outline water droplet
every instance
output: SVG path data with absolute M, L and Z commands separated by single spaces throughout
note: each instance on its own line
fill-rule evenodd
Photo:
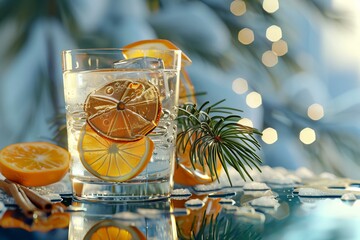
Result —
M 106 93 L 106 94 L 110 95 L 114 93 L 114 88 L 112 86 L 108 86 L 105 91 Z

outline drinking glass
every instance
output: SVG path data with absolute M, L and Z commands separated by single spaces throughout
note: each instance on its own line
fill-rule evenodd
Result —
M 175 156 L 175 147 L 177 127 L 176 123 L 179 89 L 179 73 L 181 65 L 181 50 L 129 49 L 76 49 L 63 51 L 62 56 L 64 89 L 66 112 L 68 144 L 68 149 L 72 157 L 70 172 L 74 198 L 79 200 L 116 202 L 123 201 L 127 202 L 157 200 L 169 197 L 173 186 L 173 176 Z

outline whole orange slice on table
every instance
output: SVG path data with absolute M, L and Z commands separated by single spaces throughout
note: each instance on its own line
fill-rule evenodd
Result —
M 97 131 L 97 133 L 112 140 L 125 141 L 129 141 L 138 140 L 153 130 L 157 125 L 160 119 L 161 111 L 161 103 L 157 88 L 151 83 L 147 81 L 137 81 L 126 79 L 120 79 L 105 85 L 105 86 L 89 94 L 85 102 L 84 110 L 87 114 L 87 121 L 91 127 Z
M 123 52 L 126 58 L 130 59 L 131 58 L 143 57 L 145 53 L 147 57 L 152 57 L 159 58 L 163 59 L 165 66 L 171 66 L 173 60 L 172 56 L 168 56 L 163 52 L 158 50 L 180 50 L 175 44 L 168 40 L 162 39 L 149 39 L 135 42 L 128 45 L 124 46 L 125 50 Z M 196 103 L 195 90 L 190 78 L 184 67 L 191 65 L 192 61 L 183 51 L 181 57 L 180 85 L 179 88 L 179 104 L 190 102 Z M 145 52 L 139 49 L 149 49 L 149 51 Z
M 0 171 L 3 176 L 12 181 L 25 186 L 45 186 L 56 182 L 62 179 L 69 169 L 70 155 L 68 151 L 56 145 L 46 142 L 28 142 L 26 143 L 18 143 L 10 145 L 2 149 L 0 153 Z
M 98 223 L 91 228 L 87 233 L 84 238 L 84 240 L 113 240 L 117 239 L 126 240 L 145 240 L 146 238 L 142 232 L 137 228 L 134 226 L 129 226 L 113 220 L 105 220 Z
M 118 142 L 102 137 L 98 134 L 87 124 L 83 128 L 81 135 L 78 148 L 79 148 L 80 158 L 85 168 L 92 174 L 101 179 L 109 181 L 120 182 L 128 180 L 136 176 L 144 170 L 151 158 L 154 147 L 154 144 L 150 138 L 146 136 L 136 141 L 122 142 Z

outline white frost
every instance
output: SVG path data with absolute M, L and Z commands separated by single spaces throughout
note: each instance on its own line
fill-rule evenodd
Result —
M 269 207 L 276 208 L 280 206 L 280 205 L 277 199 L 274 198 L 274 196 L 265 196 L 258 198 L 251 201 L 250 200 L 250 204 L 253 206 L 262 207 Z
M 270 189 L 269 186 L 268 187 L 265 183 L 257 182 L 249 182 L 244 184 L 243 189 L 248 191 L 251 190 L 268 190 Z
M 190 195 L 191 197 L 191 194 L 189 190 L 190 189 L 185 188 L 182 188 L 178 189 L 174 189 L 171 194 L 173 195 L 180 196 L 188 196 Z
M 305 167 L 300 167 L 302 168 L 298 168 L 295 172 L 295 175 L 301 178 L 302 179 L 306 179 L 315 177 L 315 175 L 312 171 Z
M 337 176 L 331 173 L 327 172 L 324 172 L 320 174 L 319 177 L 325 179 L 336 179 L 337 177 Z

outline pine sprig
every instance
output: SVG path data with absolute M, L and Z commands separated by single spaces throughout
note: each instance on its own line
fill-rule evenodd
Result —
M 214 177 L 219 181 L 218 171 L 216 171 L 218 162 L 221 164 L 231 185 L 232 185 L 231 178 L 228 171 L 228 166 L 233 167 L 245 181 L 247 177 L 253 180 L 247 169 L 257 168 L 260 172 L 259 165 L 262 161 L 256 152 L 260 149 L 260 143 L 256 140 L 255 135 L 262 135 L 257 129 L 239 124 L 240 116 L 233 113 L 242 111 L 241 110 L 219 106 L 226 100 L 223 100 L 211 105 L 207 101 L 199 107 L 195 104 L 189 103 L 179 106 L 178 122 L 179 132 L 177 138 L 177 151 L 185 152 L 186 147 L 190 145 L 189 157 L 193 168 L 195 169 L 195 164 L 199 163 L 204 170 L 207 167 L 212 178 Z

